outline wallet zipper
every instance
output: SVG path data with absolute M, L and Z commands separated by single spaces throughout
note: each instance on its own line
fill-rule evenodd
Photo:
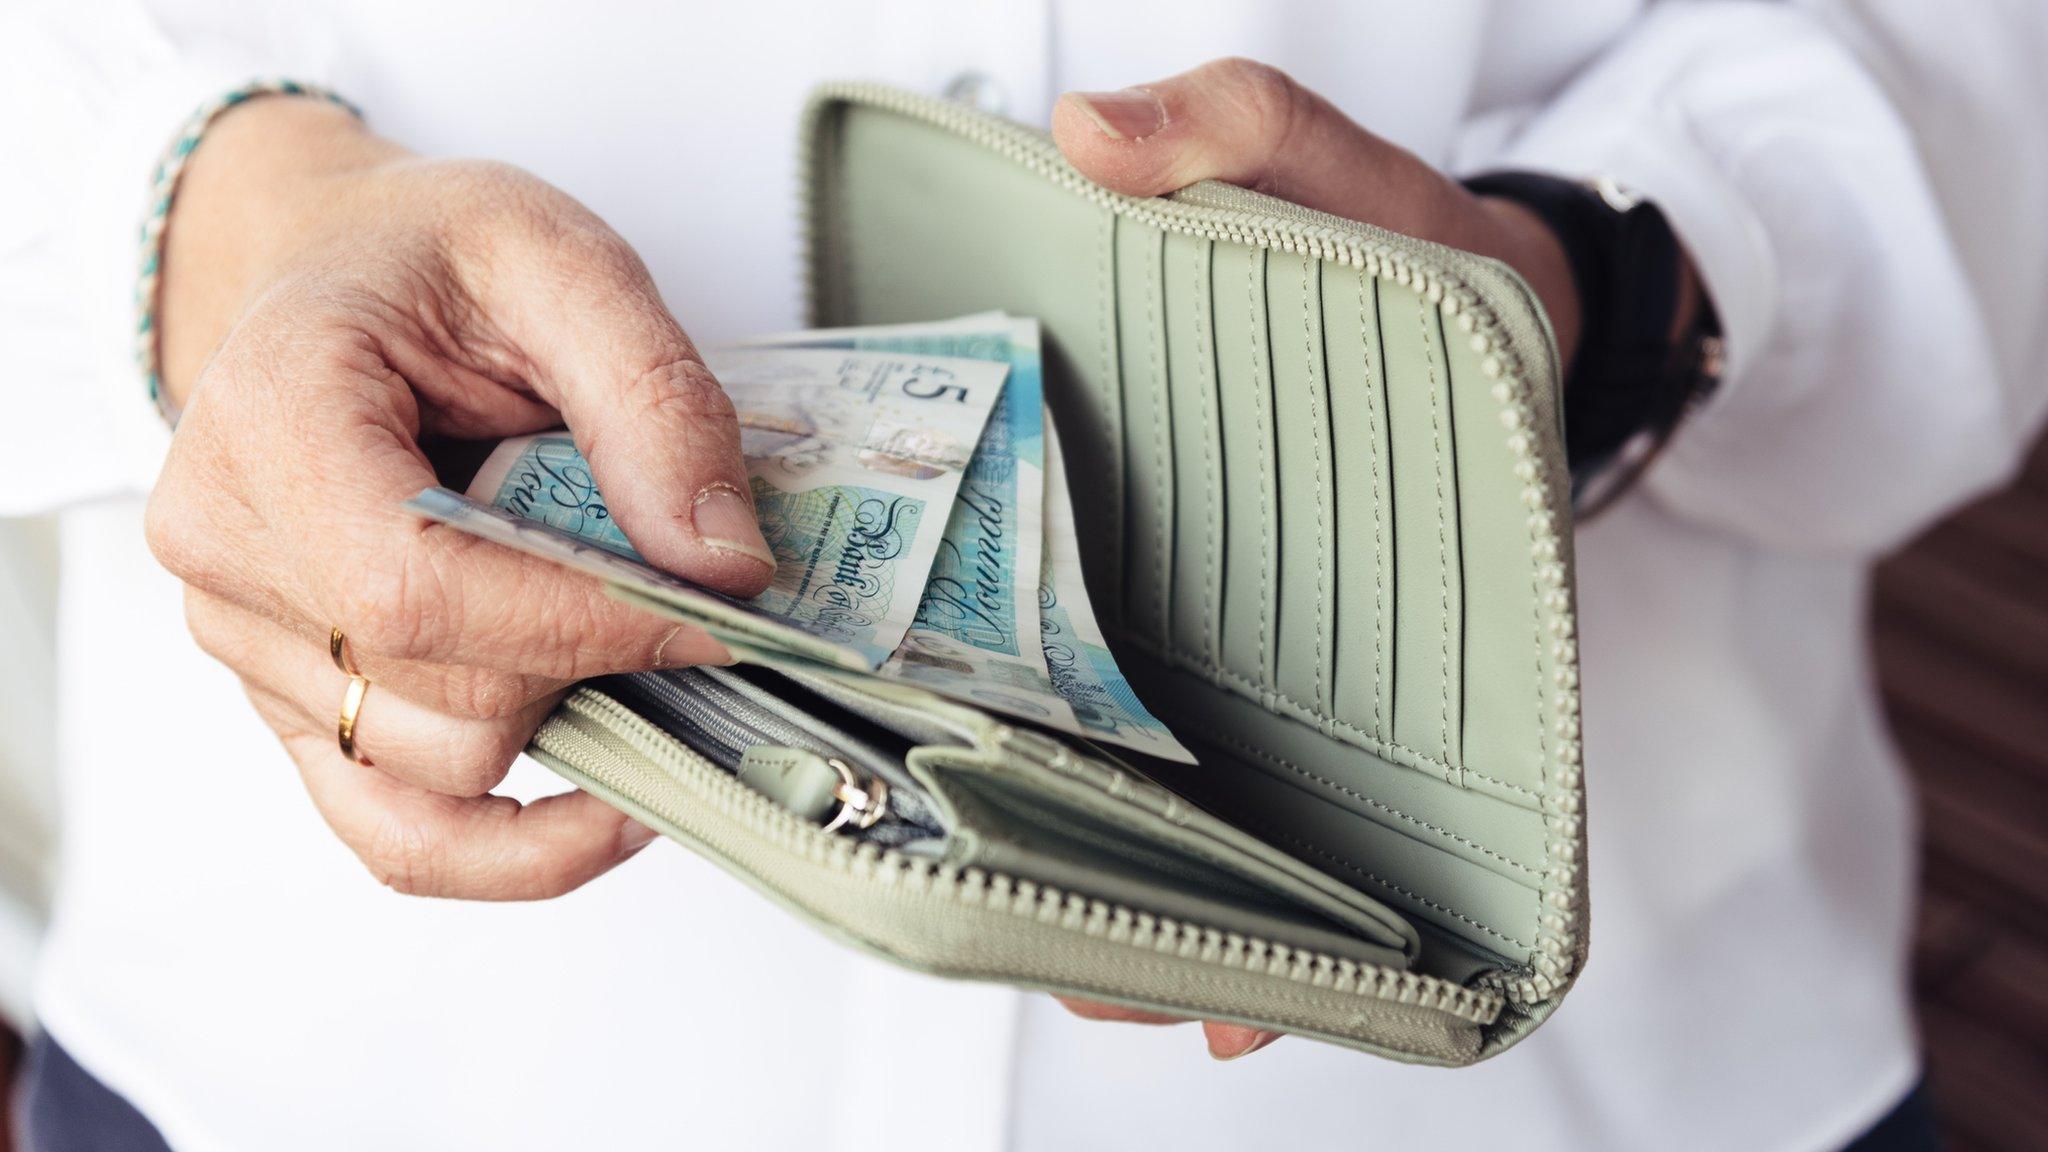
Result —
M 956 101 L 909 92 L 876 82 L 846 81 L 821 84 L 813 90 L 801 136 L 802 220 L 813 251 L 822 190 L 815 154 L 818 116 L 829 103 L 844 102 L 876 107 L 936 126 L 994 151 L 1086 199 L 1165 231 L 1217 241 L 1232 241 L 1346 263 L 1376 275 L 1387 275 L 1454 315 L 1478 302 L 1458 274 L 1497 273 L 1501 267 L 1496 261 L 1219 182 L 1205 181 L 1163 198 L 1135 198 L 1110 191 L 1085 178 L 1067 162 L 1048 134 Z M 806 261 L 803 279 L 811 319 L 817 321 L 818 290 L 816 261 Z M 1543 316 L 1540 330 L 1515 335 L 1536 338 L 1557 363 L 1555 336 Z
M 688 691 L 671 679 L 672 673 L 641 673 L 626 678 L 665 719 L 692 730 L 719 750 L 730 769 L 751 748 L 764 745 L 790 747 L 858 764 L 871 777 L 879 774 L 873 766 L 876 757 L 864 748 L 857 752 L 805 730 L 777 711 L 746 697 L 701 671 L 683 673 L 695 682 Z
M 773 739 L 714 709 L 694 705 L 690 697 L 663 675 L 650 673 L 629 676 L 628 680 L 639 695 L 647 713 L 663 729 L 680 738 L 689 738 L 689 742 L 727 770 L 735 770 L 744 753 L 756 746 L 778 743 Z M 835 755 L 807 744 L 804 749 L 824 755 Z
M 549 725 L 539 735 L 540 750 L 638 806 L 662 823 L 723 853 L 729 846 L 718 843 L 718 823 L 729 820 L 795 855 L 916 899 L 929 896 L 1010 913 L 1062 931 L 1235 970 L 1257 972 L 1330 991 L 1350 991 L 1375 999 L 1433 1009 L 1483 1027 L 1497 1021 L 1508 999 L 1495 991 L 1461 985 L 1416 972 L 1342 958 L 1128 908 L 984 868 L 949 863 L 873 843 L 829 834 L 745 784 L 625 705 L 591 689 L 579 689 L 561 704 L 564 712 L 625 742 L 651 769 L 586 734 Z M 1005 745 L 1005 751 L 1030 756 L 1030 744 Z
M 1495 261 L 1232 186 L 1208 181 L 1163 198 L 1140 199 L 1115 193 L 1086 179 L 1065 160 L 1048 134 L 958 102 L 906 91 L 870 81 L 828 82 L 813 89 L 800 133 L 800 182 L 806 250 L 802 281 L 810 320 L 819 321 L 821 217 L 820 118 L 832 103 L 862 104 L 921 121 L 994 151 L 1090 202 L 1167 232 L 1249 245 L 1343 263 L 1409 288 L 1445 314 L 1468 339 L 1491 386 L 1521 482 L 1554 661 L 1550 711 L 1554 717 L 1541 798 L 1546 830 L 1537 951 L 1529 968 L 1498 972 L 1486 983 L 1512 1002 L 1546 1002 L 1571 980 L 1583 949 L 1584 911 L 1577 895 L 1584 837 L 1577 653 L 1574 615 L 1563 561 L 1570 542 L 1559 529 L 1554 477 L 1545 476 L 1526 429 L 1561 424 L 1555 397 L 1523 386 L 1518 365 L 1502 353 L 1511 344 L 1544 348 L 1554 376 L 1560 371 L 1554 332 L 1539 307 L 1534 326 L 1501 318 L 1466 281 L 1520 280 Z
M 849 828 L 866 830 L 880 823 L 914 827 L 932 837 L 944 835 L 934 822 L 906 820 L 890 803 L 903 808 L 902 792 L 889 787 L 890 776 L 900 784 L 905 774 L 885 765 L 886 757 L 868 745 L 838 732 L 814 717 L 805 717 L 801 723 L 754 692 L 702 669 L 632 674 L 624 678 L 658 727 L 689 744 L 726 772 L 737 772 L 745 753 L 759 747 L 783 747 L 809 752 L 829 762 L 857 769 L 851 791 L 859 796 Z M 679 675 L 693 681 L 688 689 L 674 680 Z

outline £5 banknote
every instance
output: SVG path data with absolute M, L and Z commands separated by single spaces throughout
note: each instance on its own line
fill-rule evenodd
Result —
M 744 459 L 763 532 L 779 566 L 769 589 L 744 603 L 700 593 L 727 608 L 783 625 L 843 653 L 835 662 L 876 669 L 900 645 L 915 616 L 968 464 L 1008 373 L 1008 363 L 953 357 L 824 349 L 737 348 L 712 351 L 706 358 L 738 410 Z M 645 566 L 616 522 L 571 434 L 563 431 L 516 437 L 499 444 L 469 487 L 470 500 L 635 562 L 604 577 L 666 603 L 676 601 L 675 581 L 647 583 Z M 705 600 L 695 600 L 686 610 L 704 611 Z
M 1041 567 L 1044 486 L 1042 369 L 1039 328 L 1035 321 L 986 312 L 949 321 L 806 331 L 758 338 L 754 343 L 791 347 L 823 347 L 967 357 L 1008 364 L 1009 377 L 966 470 L 915 617 L 901 644 L 880 669 L 881 674 L 1013 716 L 1079 732 L 1071 710 L 1052 687 L 1040 641 L 1038 590 Z

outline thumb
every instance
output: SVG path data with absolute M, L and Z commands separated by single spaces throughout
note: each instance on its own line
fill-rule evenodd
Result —
M 740 596 L 756 595 L 767 586 L 776 564 L 758 526 L 741 450 L 737 417 L 731 401 L 664 303 L 641 261 L 622 240 L 605 230 L 594 243 L 551 244 L 525 276 L 509 277 L 511 299 L 497 301 L 508 315 L 510 333 L 532 367 L 530 384 L 563 416 L 611 512 L 635 548 L 651 563 L 714 589 Z
M 1072 164 L 1089 178 L 1113 190 L 1135 196 L 1158 196 L 1208 178 L 1269 193 L 1302 205 L 1414 235 L 1431 236 L 1441 231 L 1447 180 L 1410 153 L 1361 128 L 1325 100 L 1273 67 L 1234 57 L 1212 62 L 1170 79 L 1113 92 L 1063 94 L 1053 110 L 1052 127 L 1055 141 Z

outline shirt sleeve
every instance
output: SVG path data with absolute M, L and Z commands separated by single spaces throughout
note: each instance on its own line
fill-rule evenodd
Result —
M 2008 474 L 2031 437 L 2048 393 L 2039 360 L 2012 354 L 2042 316 L 2048 237 L 2038 225 L 2014 234 L 1989 259 L 1995 275 L 1968 268 L 1909 124 L 1819 5 L 1657 3 L 1514 136 L 1492 163 L 1574 176 L 1609 175 L 1658 202 L 1692 256 L 1719 311 L 1730 356 L 1722 388 L 1681 429 L 1643 482 L 1648 496 L 1680 516 L 1779 550 L 1870 555 L 1894 545 L 1943 511 Z M 1990 5 L 1919 5 L 1918 35 L 1944 42 L 1964 23 L 2015 76 L 2036 72 L 2042 45 Z M 1975 170 L 1945 174 L 1952 182 L 2032 180 L 2011 198 L 2018 204 L 2048 203 L 2048 135 L 2036 130 L 1959 158 Z M 2039 116 L 2023 86 L 1977 85 L 1977 112 L 2022 122 Z M 2034 298 L 1987 311 L 1979 287 L 1999 280 L 2031 283 Z M 1886 42 L 1911 44 L 1894 26 Z
M 9 478 L 0 488 L 0 516 L 30 515 L 101 497 L 147 490 L 169 444 L 134 362 L 134 289 L 140 257 L 139 233 L 157 160 L 186 117 L 205 101 L 260 74 L 262 62 L 245 46 L 224 40 L 199 44 L 175 42 L 140 2 L 77 3 L 31 0 L 0 12 L 0 105 L 18 110 L 9 127 L 8 162 L 0 165 L 0 349 L 0 395 L 8 398 L 0 438 Z

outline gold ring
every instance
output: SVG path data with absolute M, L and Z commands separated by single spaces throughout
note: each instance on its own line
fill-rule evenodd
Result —
M 347 637 L 339 627 L 331 628 L 330 641 L 330 656 L 337 669 L 349 676 L 355 677 L 360 675 L 349 651 Z
M 345 757 L 361 765 L 370 766 L 372 762 L 366 757 L 358 755 L 355 745 L 355 732 L 363 702 L 371 683 L 367 678 L 357 674 L 351 675 L 340 710 L 337 736 L 340 750 Z

